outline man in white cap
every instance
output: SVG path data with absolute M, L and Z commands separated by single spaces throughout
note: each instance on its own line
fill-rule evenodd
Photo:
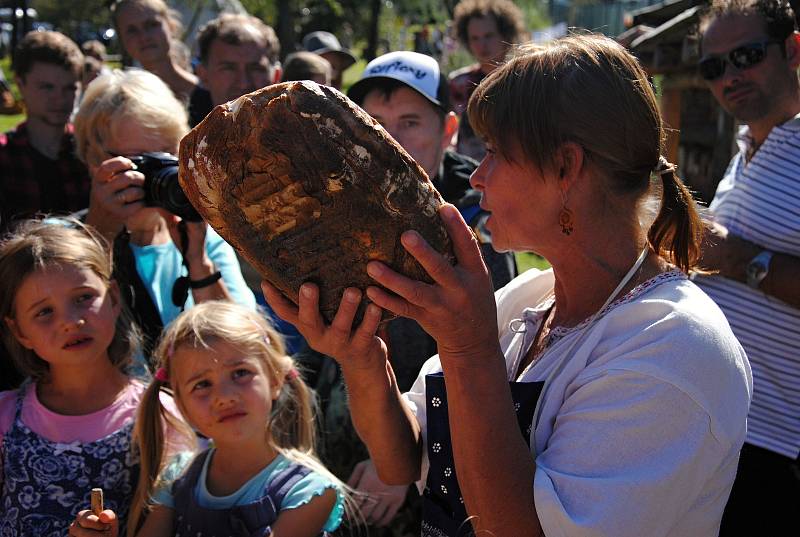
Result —
M 343 72 L 355 63 L 356 59 L 350 51 L 342 46 L 336 36 L 329 32 L 323 31 L 316 31 L 308 34 L 303 38 L 303 48 L 307 51 L 317 54 L 328 60 L 332 67 L 332 76 L 331 85 L 337 89 L 341 89 Z
M 416 52 L 400 51 L 380 56 L 368 64 L 361 78 L 348 90 L 348 96 L 381 124 L 426 172 L 446 201 L 455 204 L 481 240 L 481 249 L 496 288 L 500 288 L 517 274 L 513 255 L 494 252 L 488 232 L 482 227 L 486 216 L 479 206 L 480 194 L 469 186 L 469 177 L 479 163 L 447 149 L 458 128 L 458 120 L 450 108 L 448 81 L 434 58 Z M 419 534 L 421 506 L 411 499 L 397 516 L 407 496 L 418 498 L 415 489 L 387 486 L 380 482 L 363 445 L 356 438 L 350 420 L 343 380 L 334 360 L 308 351 L 295 356 L 312 372 L 308 379 L 319 395 L 325 444 L 321 452 L 324 463 L 341 478 L 349 480 L 349 485 L 368 495 L 370 499 L 362 502 L 361 509 L 366 521 L 375 526 L 390 526 L 402 534 Z M 409 390 L 424 361 L 437 352 L 435 341 L 410 319 L 398 318 L 386 323 L 379 335 L 386 342 L 399 389 Z M 372 527 L 369 535 L 383 536 L 383 530 Z

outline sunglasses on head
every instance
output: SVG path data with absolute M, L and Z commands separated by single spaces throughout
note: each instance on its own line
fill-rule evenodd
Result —
M 719 78 L 724 74 L 727 64 L 729 63 L 738 69 L 747 69 L 761 62 L 766 57 L 767 47 L 771 44 L 780 44 L 780 41 L 772 40 L 759 41 L 742 45 L 721 56 L 714 56 L 703 59 L 698 64 L 701 76 L 706 80 L 715 80 Z

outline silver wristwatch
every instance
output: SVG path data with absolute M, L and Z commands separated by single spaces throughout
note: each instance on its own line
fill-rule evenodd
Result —
M 746 270 L 747 280 L 747 285 L 755 289 L 759 288 L 760 283 L 765 279 L 769 271 L 769 266 L 774 253 L 764 249 L 749 262 Z

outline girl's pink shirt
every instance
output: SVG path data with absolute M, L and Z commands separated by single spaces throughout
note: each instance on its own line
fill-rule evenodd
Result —
M 58 414 L 44 407 L 38 399 L 34 383 L 28 383 L 22 407 L 22 422 L 36 434 L 52 442 L 65 443 L 79 442 L 86 443 L 101 439 L 115 432 L 128 423 L 131 419 L 135 419 L 138 406 L 146 387 L 142 382 L 131 380 L 127 387 L 121 392 L 113 403 L 104 409 L 85 415 L 73 416 Z M 14 419 L 17 390 L 0 392 L 0 447 L 6 433 L 11 427 Z M 161 393 L 161 403 L 174 415 L 181 416 L 175 404 L 169 395 Z

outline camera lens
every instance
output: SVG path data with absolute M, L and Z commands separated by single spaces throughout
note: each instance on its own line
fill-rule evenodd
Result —
M 150 191 L 152 196 L 153 204 L 161 207 L 185 220 L 194 222 L 203 220 L 189 201 L 181 187 L 178 180 L 178 163 L 171 165 L 165 166 L 154 172 L 150 186 Z
M 178 179 L 179 161 L 175 156 L 168 153 L 158 152 L 151 152 L 137 156 L 129 157 L 145 177 L 143 187 L 145 191 L 145 205 L 161 207 L 185 220 L 195 222 L 202 221 L 202 217 L 196 211 L 181 188 Z

